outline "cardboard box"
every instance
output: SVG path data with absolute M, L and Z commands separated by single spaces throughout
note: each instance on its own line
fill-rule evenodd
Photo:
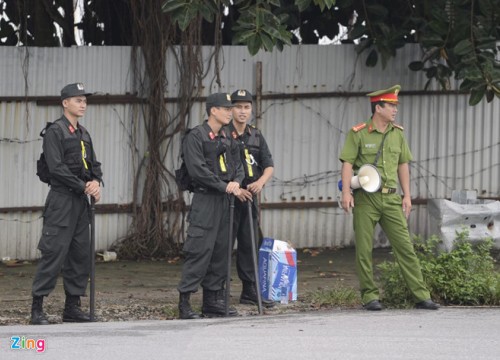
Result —
M 289 286 L 288 297 L 289 301 L 297 301 L 297 260 L 296 251 L 287 242 L 270 238 L 264 238 L 261 246 L 259 250 L 259 276 L 262 298 L 268 300 L 277 301 L 281 301 L 281 288 L 283 284 L 283 279 L 288 275 Z

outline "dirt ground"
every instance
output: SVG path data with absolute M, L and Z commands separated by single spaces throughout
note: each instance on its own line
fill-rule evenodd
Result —
M 96 266 L 96 301 L 95 312 L 97 321 L 166 320 L 178 318 L 177 304 L 179 295 L 176 289 L 182 268 L 182 259 L 170 261 L 123 261 L 103 262 L 99 256 Z M 357 292 L 358 284 L 354 266 L 354 249 L 297 249 L 298 293 L 298 300 L 285 305 L 277 304 L 273 309 L 264 309 L 264 314 L 277 314 L 293 312 L 318 311 L 318 307 L 308 299 L 307 294 L 319 289 L 330 289 L 338 287 L 351 288 Z M 10 266 L 0 262 L 0 325 L 28 324 L 31 310 L 31 286 L 37 263 L 20 262 Z M 54 323 L 60 323 L 64 301 L 64 291 L 61 277 L 55 290 L 44 302 L 44 309 L 50 321 Z M 233 260 L 231 291 L 231 304 L 237 309 L 240 316 L 258 315 L 257 306 L 239 304 L 239 297 L 241 290 L 241 282 L 238 278 Z M 374 265 L 386 260 L 393 260 L 390 249 L 374 249 Z M 195 310 L 201 311 L 201 291 L 192 295 L 192 305 Z M 88 311 L 89 297 L 82 297 L 82 309 Z M 500 271 L 500 253 L 495 256 L 497 260 L 497 270 Z
M 176 287 L 180 278 L 182 260 L 166 261 L 121 261 L 111 262 L 97 261 L 96 266 L 96 304 L 95 308 L 97 321 L 121 321 L 153 319 L 162 320 L 177 318 L 178 314 L 177 308 L 178 294 Z M 307 293 L 323 288 L 333 288 L 337 286 L 350 287 L 357 290 L 358 284 L 354 266 L 354 249 L 297 249 L 298 275 L 298 300 L 287 305 L 278 304 L 272 309 L 265 309 L 264 314 L 277 314 L 291 312 L 316 311 L 316 307 L 305 299 Z M 0 265 L 0 325 L 29 324 L 31 301 L 31 286 L 37 263 L 20 263 L 15 266 Z M 61 277 L 55 290 L 44 302 L 44 309 L 52 323 L 60 323 L 64 301 L 64 294 Z M 237 276 L 233 261 L 231 292 L 231 303 L 238 311 L 240 316 L 258 315 L 257 306 L 239 304 L 239 295 L 241 291 L 241 283 Z M 375 249 L 374 254 L 374 265 L 387 259 L 393 259 L 389 249 Z M 201 291 L 192 295 L 192 305 L 198 312 L 201 308 Z M 87 311 L 89 302 L 88 296 L 82 299 L 82 308 Z
M 169 319 L 176 318 L 178 314 L 177 310 L 178 294 L 176 287 L 180 279 L 182 260 L 166 261 L 123 261 L 108 262 L 97 261 L 96 266 L 96 317 L 98 321 L 123 321 L 145 319 Z M 330 288 L 340 284 L 357 289 L 357 280 L 354 268 L 354 249 L 333 250 L 329 249 L 298 249 L 297 253 L 298 271 L 298 301 L 283 305 L 277 304 L 272 310 L 265 309 L 266 314 L 303 311 L 315 311 L 314 307 L 304 301 L 304 296 L 307 292 L 322 288 Z M 29 323 L 31 300 L 31 286 L 37 263 L 20 263 L 15 266 L 0 265 L 0 325 Z M 50 322 L 60 323 L 64 299 L 64 294 L 61 277 L 55 290 L 43 303 Z M 241 282 L 237 277 L 233 260 L 233 280 L 231 286 L 231 302 L 242 316 L 258 314 L 257 306 L 239 304 L 239 295 L 241 291 Z M 196 311 L 201 309 L 201 291 L 192 295 L 192 304 Z M 381 261 L 388 256 L 388 250 L 376 251 L 376 262 Z M 85 296 L 82 300 L 82 308 L 88 309 L 89 298 Z

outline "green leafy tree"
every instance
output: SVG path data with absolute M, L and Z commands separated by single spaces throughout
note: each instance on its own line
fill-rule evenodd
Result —
M 409 43 L 419 43 L 422 49 L 422 56 L 408 64 L 411 70 L 424 72 L 428 79 L 425 90 L 435 81 L 442 89 L 450 90 L 452 78 L 460 82 L 460 90 L 470 92 L 469 105 L 475 105 L 483 99 L 491 103 L 495 96 L 500 97 L 500 66 L 498 58 L 498 44 L 500 40 L 500 0 L 426 0 L 420 1 L 364 0 L 162 0 L 161 9 L 180 30 L 173 40 L 174 45 L 182 42 L 182 32 L 193 24 L 199 27 L 201 44 L 246 45 L 253 56 L 259 51 L 282 50 L 284 46 L 295 43 L 314 44 L 324 36 L 342 43 L 354 43 L 359 55 L 365 57 L 365 65 L 372 68 L 380 62 L 384 68 L 398 49 Z M 0 43 L 6 45 L 51 46 L 75 46 L 74 26 L 83 31 L 84 44 L 101 45 L 132 45 L 130 0 L 104 1 L 92 0 L 84 1 L 84 15 L 81 22 L 74 24 L 72 0 L 4 0 L 0 5 L 0 10 L 4 15 L 0 20 Z M 57 35 L 55 23 L 62 29 L 61 42 Z
M 163 11 L 169 13 L 182 31 L 200 13 L 206 21 L 211 22 L 215 13 L 228 9 L 228 15 L 223 28 L 215 29 L 227 34 L 223 37 L 232 44 L 245 44 L 252 56 L 260 50 L 271 51 L 276 47 L 279 51 L 286 45 L 296 42 L 316 44 L 321 37 L 326 36 L 332 39 L 339 36 L 341 27 L 347 29 L 346 34 L 338 41 L 356 44 L 356 51 L 361 55 L 366 54 L 365 66 L 374 67 L 381 61 L 384 69 L 389 59 L 395 56 L 398 49 L 409 43 L 419 43 L 422 48 L 422 57 L 408 65 L 411 70 L 424 72 L 428 79 L 425 90 L 435 81 L 445 90 L 450 90 L 452 77 L 461 82 L 460 90 L 470 91 L 469 105 L 475 105 L 485 98 L 490 103 L 495 96 L 500 97 L 500 68 L 497 45 L 500 38 L 500 0 L 434 0 L 398 2 L 391 0 L 239 0 L 234 1 L 164 0 Z

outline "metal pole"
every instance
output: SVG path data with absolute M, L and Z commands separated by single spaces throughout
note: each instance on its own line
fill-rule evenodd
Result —
M 263 86 L 262 82 L 263 78 L 263 66 L 261 61 L 256 62 L 256 63 L 256 89 L 255 93 L 256 97 L 255 102 L 255 124 L 258 130 L 262 128 L 262 108 Z M 261 192 L 259 192 L 257 196 L 259 206 L 260 204 L 261 196 Z M 260 218 L 260 205 L 257 209 L 258 213 L 258 218 Z
M 257 292 L 258 308 L 259 314 L 261 315 L 263 314 L 262 301 L 259 276 L 258 267 L 257 253 L 256 246 L 256 241 L 254 224 L 253 220 L 252 203 L 251 201 L 247 201 L 248 205 L 248 213 L 250 230 L 252 250 L 252 256 L 254 271 L 256 291 Z
M 225 300 L 225 317 L 229 316 L 230 293 L 231 271 L 231 264 L 233 245 L 233 232 L 234 210 L 234 195 L 230 194 L 229 197 L 230 208 L 229 219 L 229 229 L 227 257 L 227 275 L 226 279 Z
M 89 316 L 92 323 L 95 319 L 95 198 L 91 196 L 90 217 L 90 228 L 91 226 L 90 233 L 90 313 Z

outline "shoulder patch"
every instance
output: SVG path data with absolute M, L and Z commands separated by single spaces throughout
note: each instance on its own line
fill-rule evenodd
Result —
M 393 125 L 394 127 L 399 129 L 403 131 L 404 130 L 403 126 L 399 125 L 400 124 L 393 123 Z
M 365 123 L 362 123 L 358 124 L 352 127 L 352 130 L 355 132 L 357 132 L 361 130 L 367 126 L 367 124 Z

